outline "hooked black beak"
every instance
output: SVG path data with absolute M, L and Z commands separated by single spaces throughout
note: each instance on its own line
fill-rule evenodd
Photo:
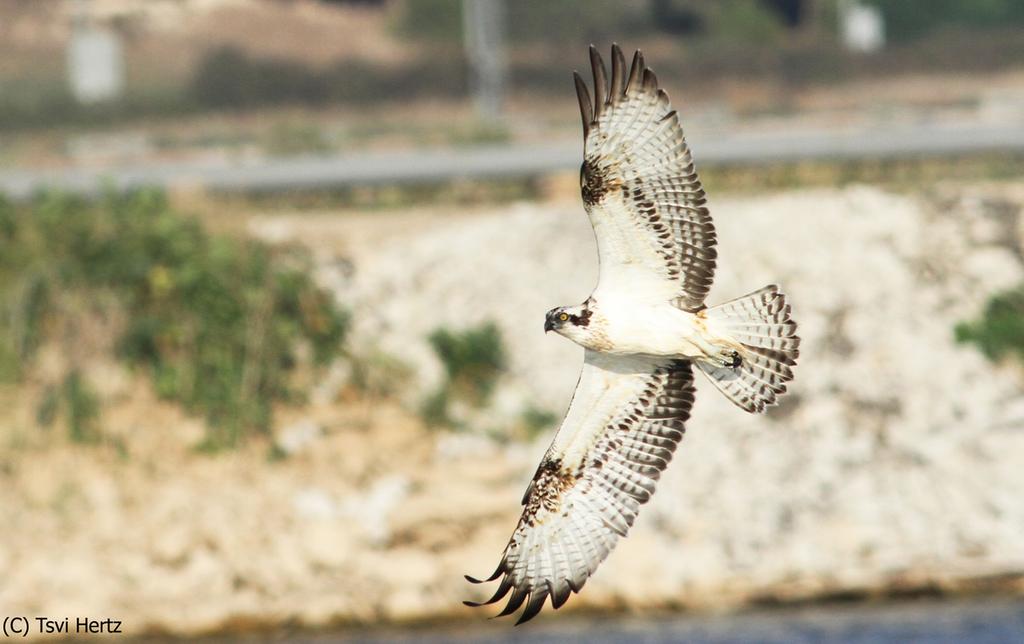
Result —
M 544 327 L 545 333 L 554 330 L 555 326 L 552 317 L 548 316 L 545 321 Z

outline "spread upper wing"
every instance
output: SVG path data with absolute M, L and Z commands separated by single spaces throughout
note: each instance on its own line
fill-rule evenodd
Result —
M 627 75 L 622 51 L 613 44 L 611 79 L 609 83 L 603 61 L 595 49 L 590 49 L 595 95 L 593 104 L 587 87 L 578 73 L 574 73 L 585 138 L 581 183 L 583 200 L 597 238 L 600 260 L 600 288 L 643 289 L 662 301 L 672 300 L 687 311 L 700 309 L 711 285 L 717 255 L 715 230 L 706 203 L 705 193 L 699 180 L 675 110 L 638 50 Z
M 526 602 L 526 607 L 517 624 L 535 617 L 549 596 L 556 610 L 583 585 L 633 523 L 642 504 L 654 493 L 656 483 L 682 437 L 694 398 L 693 378 L 690 361 L 644 356 L 614 356 L 587 350 L 581 376 L 568 412 L 523 498 L 524 511 L 494 574 L 486 581 L 500 580 L 496 593 L 484 603 L 465 602 L 472 606 L 494 603 L 512 593 L 501 615 L 509 615 Z

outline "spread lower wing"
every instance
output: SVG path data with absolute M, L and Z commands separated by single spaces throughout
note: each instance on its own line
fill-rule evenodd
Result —
M 646 67 L 642 54 L 637 50 L 627 76 L 625 61 L 619 47 L 613 44 L 610 82 L 602 58 L 592 46 L 590 50 L 595 95 L 592 103 L 587 86 L 578 73 L 574 73 L 585 138 L 581 183 L 583 200 L 597 238 L 600 260 L 600 287 L 635 291 L 641 283 L 659 301 L 673 300 L 682 308 L 690 311 L 701 309 L 713 278 L 717 253 L 715 231 L 706 203 L 705 194 L 697 174 L 676 113 L 652 70 Z
M 632 525 L 642 504 L 649 500 L 683 433 L 695 395 L 690 361 L 644 356 L 614 356 L 587 350 L 581 376 L 568 412 L 523 498 L 524 511 L 494 574 L 487 581 L 501 580 L 495 594 L 486 602 L 465 602 L 472 606 L 495 603 L 512 593 L 501 615 L 509 615 L 526 603 L 526 607 L 517 624 L 529 620 L 540 611 L 548 597 L 556 610 L 583 585 Z M 481 581 L 467 576 L 472 583 Z

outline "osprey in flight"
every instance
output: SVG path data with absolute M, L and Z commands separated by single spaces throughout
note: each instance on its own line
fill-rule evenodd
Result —
M 512 593 L 500 616 L 527 605 L 517 624 L 535 617 L 549 596 L 555 609 L 581 588 L 632 525 L 642 504 L 648 501 L 680 440 L 694 400 L 694 367 L 702 371 L 734 404 L 749 412 L 761 412 L 784 392 L 792 377 L 800 340 L 783 295 L 774 284 L 709 309 L 704 303 L 716 268 L 716 234 L 677 113 L 638 50 L 628 70 L 621 49 L 613 44 L 610 80 L 598 51 L 590 47 L 595 99 L 577 72 L 574 76 L 584 131 L 584 158 L 580 175 L 582 197 L 597 240 L 600 262 L 598 286 L 583 304 L 557 308 L 547 313 L 544 330 L 557 332 L 585 348 L 583 368 L 569 409 L 523 497 L 524 511 L 494 573 L 486 581 L 501 580 L 488 602 L 465 602 L 472 606 L 495 603 Z

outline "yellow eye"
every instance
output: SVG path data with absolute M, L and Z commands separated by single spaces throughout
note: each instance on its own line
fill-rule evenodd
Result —
M 559 320 L 563 322 L 568 320 L 569 319 L 569 315 L 567 313 L 563 312 L 559 315 Z

